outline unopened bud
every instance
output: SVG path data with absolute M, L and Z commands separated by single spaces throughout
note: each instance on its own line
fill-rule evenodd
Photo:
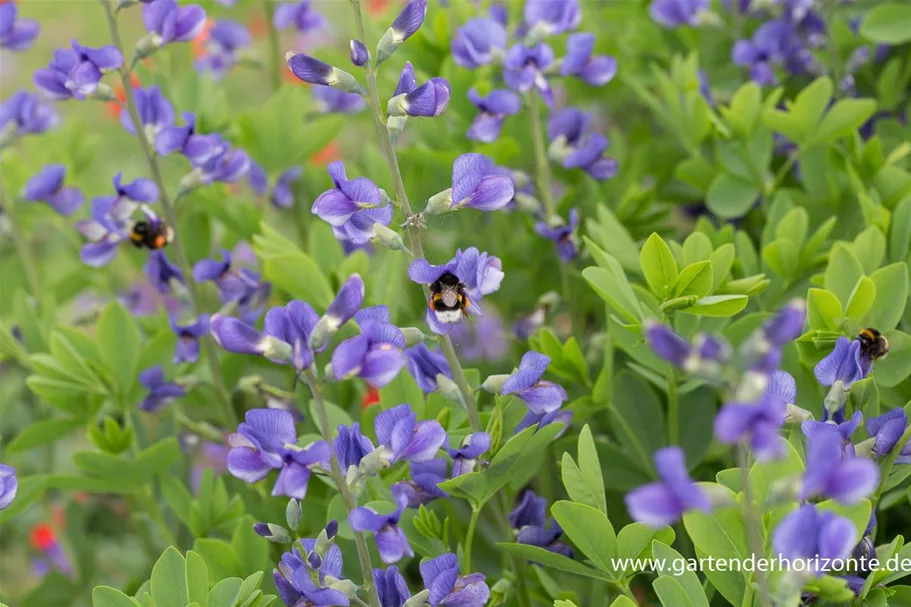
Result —
M 373 227 L 374 229 L 374 235 L 373 242 L 391 250 L 406 250 L 402 237 L 399 233 L 379 223 L 375 223 Z
M 359 463 L 358 470 L 361 476 L 374 476 L 379 472 L 388 468 L 391 464 L 391 460 L 393 456 L 392 451 L 387 447 L 381 445 L 363 457 Z
M 490 375 L 483 383 L 481 386 L 486 391 L 497 394 L 501 393 L 504 385 L 511 376 L 507 374 Z
M 358 588 L 356 584 L 348 579 L 338 579 L 331 576 L 325 576 L 325 582 L 327 587 L 332 589 L 341 593 L 350 599 L 356 596 Z
M 824 406 L 831 416 L 843 408 L 847 402 L 848 392 L 841 380 L 837 380 L 831 387 L 824 401 Z
M 155 53 L 163 45 L 163 39 L 158 33 L 150 32 L 138 41 L 135 47 L 135 56 L 139 59 L 143 59 L 148 57 Z
M 200 169 L 195 169 L 182 177 L 179 182 L 179 190 L 178 197 L 190 192 L 198 188 L 208 185 L 208 181 Z
M 350 48 L 350 57 L 352 64 L 358 67 L 364 66 L 369 60 L 369 52 L 366 47 L 360 40 L 352 39 L 349 44 Z
M 854 445 L 855 457 L 875 458 L 876 454 L 875 452 L 876 438 L 872 437 Z
M 333 540 L 336 536 L 338 532 L 338 521 L 334 519 L 328 523 L 324 529 L 327 535 L 328 539 Z
M 409 598 L 404 602 L 403 607 L 424 607 L 427 603 L 429 599 L 430 594 L 429 590 L 425 589 Z
M 452 210 L 452 190 L 451 188 L 436 194 L 429 199 L 424 212 L 426 214 L 440 214 L 448 212 Z
M 391 140 L 394 144 L 398 139 L 404 129 L 409 117 L 406 114 L 401 116 L 389 116 L 387 120 L 387 129 Z
M 299 501 L 294 498 L 290 499 L 286 508 L 286 521 L 289 528 L 294 531 L 298 530 L 302 517 L 302 509 Z
M 456 383 L 451 378 L 441 373 L 436 377 L 439 392 L 448 399 L 464 406 L 464 402 L 463 397 Z
M 419 328 L 413 327 L 403 327 L 400 329 L 405 339 L 406 343 L 406 347 L 411 347 L 424 342 L 427 337 Z
M 314 551 L 308 554 L 307 559 L 307 563 L 309 568 L 313 570 L 319 570 L 322 564 L 322 557 Z
M 263 343 L 263 356 L 276 361 L 287 362 L 291 360 L 293 352 L 292 346 L 286 342 L 272 336 L 265 336 Z
M 312 350 L 318 351 L 326 345 L 337 331 L 339 327 L 337 322 L 333 322 L 333 318 L 325 315 L 320 318 L 310 335 L 309 345 Z
M 90 99 L 107 102 L 113 101 L 117 100 L 110 86 L 100 82 L 93 93 L 89 97 Z
M 257 523 L 252 527 L 256 533 L 272 542 L 284 544 L 290 543 L 292 539 L 288 531 L 282 526 L 269 523 Z
M 807 410 L 790 403 L 787 403 L 787 412 L 785 418 L 785 423 L 790 424 L 801 424 L 805 421 L 810 420 L 814 418 L 813 414 Z

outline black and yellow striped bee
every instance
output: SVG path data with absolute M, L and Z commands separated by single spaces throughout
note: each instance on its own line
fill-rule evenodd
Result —
M 881 359 L 889 353 L 889 342 L 887 338 L 881 334 L 881 332 L 873 328 L 862 328 L 857 337 L 861 345 L 860 349 L 862 354 L 869 357 L 873 360 Z
M 150 250 L 156 250 L 161 249 L 168 245 L 173 239 L 173 229 L 162 221 L 155 219 L 150 220 L 141 220 L 135 223 L 131 229 L 129 234 L 129 238 L 131 242 L 135 247 L 140 248 L 144 247 Z
M 468 316 L 467 309 L 471 303 L 466 291 L 465 286 L 454 274 L 446 272 L 430 285 L 431 297 L 429 302 L 430 308 L 435 314 L 438 321 L 445 324 L 451 324 L 459 322 L 463 315 Z

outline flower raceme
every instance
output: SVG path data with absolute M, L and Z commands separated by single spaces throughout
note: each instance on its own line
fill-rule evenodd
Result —
M 80 190 L 71 186 L 64 186 L 66 171 L 64 165 L 49 165 L 28 180 L 21 193 L 22 198 L 30 202 L 43 202 L 49 205 L 58 213 L 62 215 L 70 215 L 79 209 L 83 202 L 83 196 Z
M 117 69 L 123 65 L 123 57 L 119 50 L 111 45 L 98 48 L 84 47 L 74 40 L 71 49 L 59 49 L 54 52 L 54 58 L 47 68 L 36 70 L 33 80 L 36 87 L 50 99 L 59 101 L 72 98 L 85 99 L 95 96 L 111 97 L 110 89 L 105 90 L 100 88 L 101 79 L 104 74 Z
M 393 96 L 387 103 L 387 114 L 391 117 L 401 117 L 405 116 L 418 117 L 433 117 L 441 115 L 448 107 L 451 95 L 451 88 L 449 83 L 446 79 L 439 77 L 432 78 L 427 82 L 419 86 L 417 84 L 414 70 L 411 62 L 406 62 Z
M 667 447 L 656 451 L 654 458 L 660 481 L 637 488 L 626 495 L 626 504 L 632 518 L 654 528 L 658 528 L 675 523 L 687 510 L 695 509 L 707 512 L 711 510 L 712 504 L 707 494 L 691 480 L 687 472 L 683 451 L 676 447 Z
M 15 3 L 0 4 L 0 48 L 7 49 L 14 52 L 24 52 L 30 48 L 39 34 L 40 28 L 38 22 L 32 19 L 18 19 L 18 9 Z

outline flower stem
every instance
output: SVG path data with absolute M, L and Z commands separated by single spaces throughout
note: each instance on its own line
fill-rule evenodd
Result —
M 525 96 L 529 103 L 533 144 L 536 163 L 536 182 L 546 214 L 545 220 L 549 219 L 555 212 L 555 205 L 552 198 L 550 166 L 545 145 L 542 127 L 539 95 L 532 91 Z
M 44 300 L 41 281 L 36 262 L 18 213 L 18 201 L 14 200 L 6 195 L 5 191 L 0 183 L 0 198 L 3 204 L 3 210 L 9 219 L 11 226 L 12 235 L 17 252 L 24 268 L 31 293 L 39 307 Z
M 471 567 L 472 547 L 478 521 L 483 505 L 473 507 L 466 535 L 464 550 L 464 571 L 471 572 Z
M 753 501 L 752 488 L 749 476 L 749 455 L 748 448 L 744 445 L 738 445 L 738 452 L 739 465 L 741 473 L 741 482 L 744 499 L 744 507 L 747 538 L 750 552 L 759 557 L 764 555 L 762 532 L 760 526 L 760 520 L 757 515 Z M 771 593 L 764 573 L 757 569 L 754 573 L 754 578 L 757 583 L 762 600 L 762 604 L 768 607 L 772 607 Z
M 667 375 L 668 422 L 669 440 L 669 444 L 674 445 L 680 444 L 679 415 L 679 404 L 677 380 L 676 374 L 672 367 Z
M 418 258 L 424 257 L 422 238 L 420 228 L 413 222 L 407 221 L 412 218 L 413 212 L 405 188 L 395 150 L 389 135 L 380 103 L 374 67 L 369 61 L 366 65 L 367 97 L 383 153 L 391 175 L 397 199 L 404 213 L 408 224 L 407 233 L 410 251 Z M 456 354 L 450 338 L 446 334 L 440 338 L 441 348 L 453 373 L 454 380 L 462 396 L 472 430 L 478 432 L 483 431 L 478 410 L 476 397 L 471 389 L 463 368 Z M 367 44 L 360 0 L 351 0 L 358 38 L 362 43 Z M 430 297 L 429 287 L 425 284 L 423 289 L 426 300 Z
M 310 367 L 302 375 L 310 389 L 317 414 L 317 421 L 323 438 L 330 446 L 330 471 L 331 477 L 338 490 L 349 513 L 357 507 L 356 499 L 349 490 L 348 484 L 340 467 L 333 445 L 333 435 L 327 413 L 324 399 L 316 375 Z M 373 567 L 365 539 L 362 533 L 355 531 L 354 536 L 364 585 L 367 591 L 371 607 L 381 607 L 381 603 L 375 586 L 373 582 Z
M 199 289 L 192 275 L 192 269 L 184 245 L 177 232 L 178 222 L 173 203 L 169 197 L 159 165 L 144 134 L 144 128 L 138 112 L 129 71 L 121 68 L 119 73 L 125 93 L 127 109 L 133 125 L 137 140 L 159 191 L 159 198 L 167 224 L 174 230 L 175 237 L 171 245 L 174 249 L 177 263 L 183 273 L 189 296 L 194 317 L 198 317 L 203 311 Z M 230 395 L 225 387 L 213 339 L 207 334 L 201 341 L 213 386 L 218 397 L 225 423 L 229 426 L 236 426 L 237 420 L 231 404 Z M 105 10 L 111 39 L 114 46 L 123 54 L 123 47 L 116 18 L 108 0 L 101 0 Z
M 281 83 L 281 59 L 278 33 L 273 21 L 274 11 L 274 0 L 265 0 L 264 4 L 269 46 L 269 56 L 270 84 L 273 91 L 279 90 Z
M 884 492 L 890 474 L 896 460 L 905 444 L 911 439 L 911 425 L 909 425 L 904 432 L 886 459 L 880 471 L 881 476 L 880 483 L 872 499 L 872 505 L 874 512 L 881 497 Z

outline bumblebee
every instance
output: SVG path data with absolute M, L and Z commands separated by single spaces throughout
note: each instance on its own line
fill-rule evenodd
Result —
M 429 303 L 430 308 L 435 314 L 438 321 L 445 324 L 459 323 L 463 315 L 468 316 L 467 309 L 470 304 L 470 300 L 466 292 L 465 287 L 454 274 L 446 272 L 430 285 L 431 295 Z
M 886 337 L 881 334 L 881 332 L 873 328 L 862 328 L 857 337 L 861 345 L 860 350 L 863 355 L 868 356 L 874 360 L 882 358 L 888 354 L 889 350 L 889 343 Z
M 173 240 L 173 231 L 171 227 L 160 221 L 154 221 L 142 220 L 135 223 L 130 231 L 129 236 L 131 242 L 135 247 L 140 248 L 145 247 L 151 250 L 155 250 L 162 249 Z

